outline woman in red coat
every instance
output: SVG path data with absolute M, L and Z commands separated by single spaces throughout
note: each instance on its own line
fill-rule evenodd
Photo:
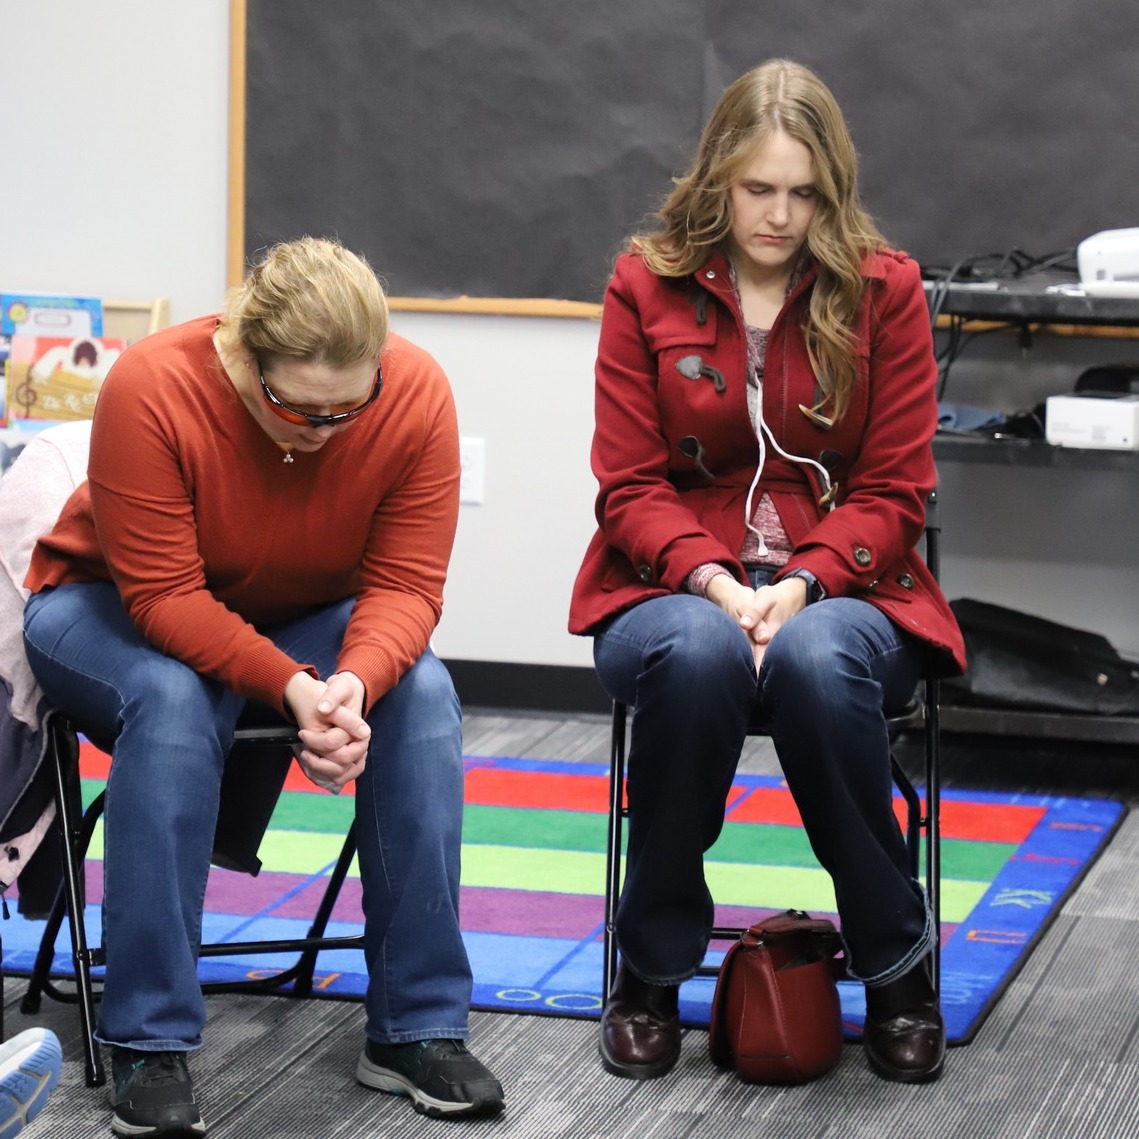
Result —
M 667 1073 L 680 1053 L 676 990 L 702 960 L 714 916 L 702 858 L 721 830 L 727 794 L 749 723 L 758 716 L 772 739 L 816 854 L 833 878 L 850 971 L 867 985 L 866 1052 L 875 1072 L 887 1079 L 918 1083 L 940 1075 L 945 1031 L 927 965 L 936 937 L 924 892 L 912 876 L 892 807 L 887 715 L 907 704 L 923 671 L 953 674 L 965 665 L 961 635 L 935 582 L 916 551 L 935 474 L 930 442 L 936 426 L 936 371 L 928 312 L 917 264 L 889 249 L 858 201 L 855 152 L 835 99 L 814 74 L 799 65 L 776 59 L 744 75 L 725 92 L 703 133 L 695 161 L 661 208 L 657 231 L 636 236 L 618 261 L 605 301 L 596 374 L 596 426 L 592 455 L 599 525 L 576 581 L 570 631 L 594 636 L 597 673 L 610 696 L 634 708 L 629 764 L 630 843 L 616 931 L 622 962 L 602 1018 L 602 1061 L 615 1074 L 646 1079 Z

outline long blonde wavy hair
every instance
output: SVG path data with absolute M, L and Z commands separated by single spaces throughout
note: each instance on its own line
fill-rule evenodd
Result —
M 730 191 L 767 137 L 779 130 L 807 146 L 812 157 L 818 204 L 805 243 L 817 266 L 817 280 L 812 290 L 804 332 L 811 363 L 824 399 L 808 414 L 824 424 L 838 421 L 847 409 L 856 374 L 854 323 L 866 286 L 860 268 L 863 256 L 887 244 L 860 202 L 857 185 L 857 156 L 841 111 L 832 93 L 812 71 L 790 60 L 773 59 L 742 75 L 725 90 L 703 131 L 692 168 L 680 178 L 656 215 L 661 225 L 653 232 L 632 235 L 629 242 L 654 272 L 665 277 L 682 277 L 695 271 L 727 240 L 731 225 Z

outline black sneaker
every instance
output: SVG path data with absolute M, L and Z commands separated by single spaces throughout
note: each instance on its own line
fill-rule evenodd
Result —
M 112 1051 L 113 1087 L 107 1095 L 115 1111 L 111 1125 L 114 1132 L 121 1136 L 161 1136 L 167 1139 L 192 1139 L 205 1133 L 206 1127 L 200 1116 L 183 1052 L 154 1052 L 115 1047 Z
M 450 1118 L 496 1114 L 502 1110 L 504 1097 L 500 1083 L 467 1049 L 463 1041 L 454 1039 L 430 1039 L 398 1045 L 381 1044 L 368 1040 L 358 1062 L 356 1077 L 359 1082 L 373 1089 L 410 1096 L 416 1111 L 434 1118 Z

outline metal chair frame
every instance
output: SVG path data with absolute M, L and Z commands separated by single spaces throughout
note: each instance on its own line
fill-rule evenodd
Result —
M 94 1038 L 96 998 L 91 969 L 106 964 L 103 946 L 89 946 L 84 917 L 83 866 L 94 830 L 103 809 L 105 792 L 101 792 L 84 812 L 82 808 L 78 767 L 71 759 L 80 729 L 76 723 L 54 711 L 48 716 L 44 731 L 49 732 L 47 761 L 53 764 L 55 776 L 55 798 L 62 849 L 63 878 L 44 931 L 20 1011 L 35 1015 L 44 993 L 56 1000 L 78 1003 L 84 1048 L 86 1084 L 92 1087 L 105 1084 L 105 1072 L 98 1045 Z M 307 935 L 303 938 L 210 944 L 200 946 L 199 957 L 273 953 L 299 953 L 294 964 L 266 977 L 239 981 L 203 983 L 203 992 L 236 991 L 284 992 L 300 998 L 312 994 L 317 955 L 321 950 L 363 948 L 363 934 L 329 938 L 324 932 L 356 851 L 355 823 L 351 824 Z M 58 935 L 65 913 L 69 924 L 76 992 L 62 991 L 50 977 Z M 285 726 L 240 728 L 235 734 L 234 745 L 287 742 L 295 739 L 295 729 Z
M 935 992 L 940 990 L 940 762 L 939 679 L 926 676 L 919 685 L 919 693 L 904 711 L 888 720 L 892 744 L 902 733 L 922 728 L 925 748 L 925 803 L 899 763 L 892 745 L 891 761 L 893 779 L 907 806 L 906 842 L 913 875 L 919 877 L 921 841 L 924 835 L 926 891 L 935 926 L 935 948 L 930 961 Z M 607 998 L 616 975 L 617 951 L 615 924 L 622 877 L 621 845 L 623 824 L 629 813 L 625 797 L 627 706 L 614 701 L 612 716 L 604 925 L 602 997 Z M 937 490 L 927 500 L 925 535 L 925 561 L 935 579 L 939 578 L 940 530 L 937 518 Z M 710 933 L 713 941 L 736 941 L 745 931 L 741 928 L 715 926 Z M 701 975 L 716 976 L 719 966 L 704 964 L 696 971 Z M 761 730 L 749 729 L 748 736 L 765 735 Z

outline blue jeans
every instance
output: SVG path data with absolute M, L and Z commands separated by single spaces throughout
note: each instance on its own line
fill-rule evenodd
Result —
M 650 982 L 673 983 L 691 977 L 704 955 L 713 921 L 713 900 L 704 879 L 703 856 L 722 830 L 726 799 L 749 725 L 759 725 L 770 736 L 815 854 L 833 880 L 850 972 L 873 986 L 897 977 L 930 949 L 934 933 L 921 885 L 912 878 L 903 835 L 893 814 L 887 712 L 903 708 L 918 684 L 922 646 L 867 602 L 852 598 L 825 599 L 800 611 L 770 640 L 757 681 L 750 641 L 733 620 L 708 600 L 686 594 L 650 599 L 617 616 L 594 638 L 596 673 L 609 696 L 633 708 L 627 790 L 630 811 L 625 879 L 615 924 L 618 945 L 631 971 Z
M 101 1042 L 145 1050 L 186 1050 L 200 1046 L 205 1011 L 195 968 L 223 764 L 248 701 L 149 645 L 134 628 L 112 584 L 70 584 L 31 597 L 25 611 L 25 644 L 32 669 L 49 700 L 95 733 L 116 739 L 106 795 L 103 916 L 107 966 L 98 1033 Z M 355 805 L 369 981 L 365 1000 L 367 1036 L 379 1042 L 397 1043 L 433 1037 L 466 1038 L 472 975 L 457 921 L 463 785 L 460 709 L 448 672 L 429 649 L 367 716 L 372 733 L 367 765 L 356 783 Z M 313 663 L 323 677 L 332 674 L 352 606 L 351 599 L 263 632 L 294 659 Z M 248 711 L 264 722 L 265 707 L 250 702 Z

